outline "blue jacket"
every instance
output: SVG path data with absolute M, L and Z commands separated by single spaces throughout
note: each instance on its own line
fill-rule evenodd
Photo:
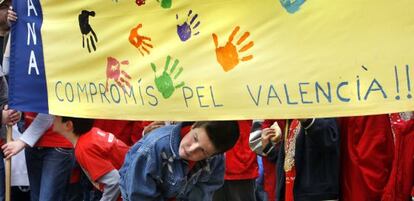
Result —
M 217 155 L 203 161 L 198 161 L 189 174 L 188 163 L 179 157 L 178 150 L 181 139 L 180 135 L 182 123 L 174 126 L 166 126 L 155 130 L 147 135 L 134 145 L 130 149 L 126 156 L 124 164 L 120 170 L 120 184 L 122 197 L 124 201 L 145 201 L 149 200 L 154 201 L 163 201 L 173 197 L 181 201 L 211 201 L 214 192 L 222 186 L 224 182 L 224 158 L 223 154 Z
M 296 176 L 293 190 L 293 194 L 296 201 L 321 200 L 331 200 L 338 199 L 339 195 L 339 132 L 336 119 L 332 118 L 320 119 L 316 119 L 314 123 L 309 129 L 305 130 L 303 125 L 296 140 L 295 160 Z M 279 201 L 284 201 L 283 196 L 285 193 L 285 173 L 283 168 L 285 157 L 284 143 L 282 140 L 279 153 L 277 167 L 277 193 Z
M 339 171 L 340 166 L 339 161 L 340 137 L 336 119 L 332 118 L 321 118 L 316 120 L 308 130 L 304 130 L 305 125 L 302 126 L 296 140 L 295 159 L 296 177 L 294 183 L 294 197 L 295 201 L 331 200 L 338 199 L 339 195 Z M 284 142 L 283 140 L 279 147 L 272 152 L 269 156 L 269 160 L 277 160 L 277 185 L 276 193 L 278 201 L 284 201 L 285 189 L 285 182 L 284 161 L 285 157 Z

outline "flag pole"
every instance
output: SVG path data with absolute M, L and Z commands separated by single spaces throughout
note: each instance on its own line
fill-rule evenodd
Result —
M 5 165 L 5 201 L 11 201 L 11 157 L 7 159 L 6 158 Z M 12 141 L 12 127 L 11 125 L 7 125 L 6 139 L 8 143 Z

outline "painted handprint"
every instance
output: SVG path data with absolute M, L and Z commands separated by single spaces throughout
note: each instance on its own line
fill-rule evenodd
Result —
M 158 0 L 156 1 L 160 2 L 162 8 L 171 8 L 172 4 L 172 0 Z
M 79 25 L 82 36 L 82 47 L 85 48 L 85 42 L 89 52 L 90 54 L 92 45 L 93 51 L 96 51 L 96 45 L 95 45 L 98 41 L 98 39 L 94 31 L 89 23 L 89 16 L 95 17 L 95 12 L 93 11 L 82 10 L 78 17 Z
M 172 77 L 175 72 L 174 80 L 175 80 L 179 77 L 183 70 L 181 66 L 176 73 L 175 73 L 176 68 L 179 62 L 176 58 L 168 73 L 169 64 L 170 65 L 171 58 L 169 55 L 166 60 L 165 66 L 162 75 L 157 77 L 156 72 L 157 72 L 157 68 L 155 64 L 151 63 L 152 70 L 154 71 L 155 79 L 155 84 L 158 90 L 166 100 L 168 98 L 174 93 L 175 89 L 182 87 L 186 83 L 182 82 L 178 84 L 174 86 L 173 79 L 170 77 Z
M 130 31 L 129 40 L 129 41 L 133 46 L 137 48 L 141 55 L 144 56 L 144 51 L 146 54 L 150 54 L 149 49 L 149 48 L 153 48 L 153 45 L 146 41 L 151 41 L 151 38 L 144 36 L 140 35 L 138 32 L 141 27 L 142 29 L 142 24 L 138 24 L 137 26 Z
M 212 35 L 213 39 L 216 49 L 215 48 L 217 60 L 223 68 L 224 71 L 227 72 L 231 70 L 236 66 L 239 64 L 239 60 L 244 61 L 242 62 L 247 61 L 252 59 L 254 55 L 251 55 L 245 56 L 240 59 L 238 54 L 248 50 L 254 45 L 254 41 L 251 41 L 238 50 L 237 50 L 235 45 L 233 44 L 233 40 L 240 28 L 239 26 L 238 26 L 234 28 L 234 29 L 225 45 L 220 47 L 218 45 L 218 40 L 217 35 L 213 33 Z M 249 32 L 245 32 L 238 40 L 236 44 L 238 46 L 246 40 L 250 34 Z
M 194 30 L 200 25 L 200 21 L 196 21 L 198 14 L 195 14 L 191 19 L 189 23 L 188 21 L 189 19 L 192 14 L 192 10 L 189 10 L 186 21 L 182 24 L 181 25 L 177 25 L 177 33 L 181 41 L 186 41 L 190 38 L 192 34 L 192 30 Z M 192 35 L 197 35 L 201 32 L 197 31 Z M 176 14 L 176 18 L 178 21 L 178 14 Z M 195 22 L 196 22 L 194 25 L 192 24 Z
M 107 60 L 107 64 L 106 75 L 107 77 L 105 89 L 108 91 L 108 80 L 113 79 L 117 85 L 123 89 L 126 92 L 125 85 L 130 88 L 131 86 L 129 82 L 130 78 L 131 79 L 130 75 L 123 70 L 121 70 L 121 63 L 123 67 L 124 66 L 128 66 L 130 61 L 126 60 L 120 62 L 116 59 L 112 57 L 108 57 Z
M 136 0 L 135 3 L 139 6 L 141 6 L 145 4 L 145 0 Z
M 304 0 L 279 0 L 282 5 L 286 10 L 287 12 L 292 14 L 299 10 L 301 5 L 306 1 Z

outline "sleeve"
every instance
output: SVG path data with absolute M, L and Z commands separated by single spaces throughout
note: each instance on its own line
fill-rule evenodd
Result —
M 262 130 L 257 130 L 251 133 L 250 132 L 249 139 L 249 146 L 251 150 L 257 154 L 262 155 L 263 155 L 262 139 L 261 136 Z
M 225 167 L 224 156 L 222 155 L 218 155 L 213 158 L 210 163 L 211 173 L 209 179 L 205 181 L 199 181 L 190 192 L 188 196 L 188 200 L 190 201 L 194 200 L 201 201 L 212 201 L 215 190 L 216 192 L 224 183 L 224 179 Z
M 54 118 L 52 115 L 39 113 L 35 118 L 33 121 L 25 131 L 20 138 L 20 139 L 28 145 L 32 147 L 35 145 L 35 144 L 41 137 L 51 126 L 53 123 Z
M 359 134 L 360 136 L 358 141 L 354 140 L 356 148 L 356 153 L 358 157 L 358 167 L 362 174 L 361 175 L 364 181 L 364 185 L 368 187 L 370 196 L 374 197 L 382 193 L 384 187 L 389 179 L 390 173 L 392 169 L 394 154 L 394 140 L 389 117 L 386 113 L 385 115 L 377 115 L 360 117 L 357 119 L 363 119 L 363 121 L 357 121 L 361 124 L 359 126 L 360 133 L 350 133 L 350 135 L 354 135 Z M 358 139 L 356 135 L 353 139 Z
M 147 147 L 141 147 L 142 149 L 136 148 L 143 144 L 141 140 L 139 144 L 134 145 L 128 153 L 125 159 L 124 165 L 120 171 L 121 179 L 121 183 L 120 181 L 122 196 L 124 201 L 133 201 L 137 200 L 142 201 L 164 201 L 160 190 L 157 185 L 158 181 L 161 180 L 161 167 L 157 165 L 161 159 L 157 157 L 154 149 L 150 149 Z
M 11 37 L 9 36 L 6 41 L 3 42 L 6 43 L 4 49 L 3 57 L 2 68 L 0 74 L 4 75 L 8 75 L 10 70 L 10 43 Z
M 267 159 L 268 161 L 273 163 L 277 163 L 277 158 L 278 160 L 279 152 L 282 145 L 283 147 L 283 144 L 281 143 L 278 144 L 273 146 L 273 149 L 269 150 L 269 152 L 267 154 Z
M 249 141 L 249 146 L 252 151 L 261 156 L 266 156 L 274 150 L 276 145 L 272 142 L 269 142 L 264 148 L 262 144 L 262 140 L 261 133 L 262 135 L 262 130 L 257 130 L 251 133 L 250 132 Z
M 112 164 L 111 162 L 106 159 L 107 157 L 104 150 L 100 148 L 89 143 L 87 144 L 81 144 L 79 142 L 75 149 L 75 155 L 76 159 L 79 163 L 80 166 L 87 172 L 90 177 L 91 181 L 97 181 L 103 176 L 111 171 L 116 169 Z
M 102 197 L 101 197 L 100 201 L 116 201 L 118 198 L 120 194 L 119 185 L 119 181 L 120 177 L 119 174 L 117 170 L 113 170 L 103 176 L 98 180 L 99 183 L 104 185 Z
M 321 147 L 326 148 L 335 148 L 340 145 L 339 144 L 339 131 L 336 119 L 332 118 L 318 118 L 313 121 L 309 121 L 304 124 L 307 124 L 302 126 L 305 128 L 305 133 L 307 137 L 311 138 L 313 142 Z

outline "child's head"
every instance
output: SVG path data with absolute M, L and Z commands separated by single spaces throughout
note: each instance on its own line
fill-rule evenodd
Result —
M 55 116 L 55 119 L 53 125 L 53 130 L 56 132 L 63 133 L 68 132 L 72 132 L 77 136 L 79 136 L 91 130 L 93 126 L 94 121 L 93 119 L 81 118 L 68 117 L 60 116 Z
M 203 160 L 216 154 L 223 153 L 232 148 L 236 143 L 239 137 L 239 127 L 237 121 L 202 121 L 194 123 L 191 130 L 181 141 L 179 149 L 179 154 L 182 159 L 193 161 L 198 161 Z

